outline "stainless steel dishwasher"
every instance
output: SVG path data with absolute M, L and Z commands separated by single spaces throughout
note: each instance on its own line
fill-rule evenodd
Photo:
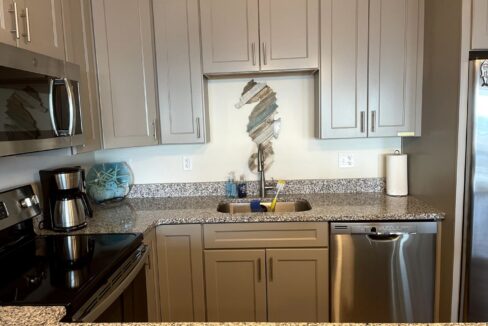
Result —
M 331 322 L 433 322 L 434 312 L 435 268 L 437 223 L 433 222 L 396 223 L 331 223 Z

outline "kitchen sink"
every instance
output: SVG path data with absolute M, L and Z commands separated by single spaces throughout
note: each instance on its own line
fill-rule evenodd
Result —
M 298 200 L 294 201 L 289 201 L 277 202 L 275 208 L 275 212 L 279 213 L 288 212 L 296 212 L 307 211 L 312 208 L 310 204 L 307 200 Z M 250 202 L 223 202 L 218 205 L 217 210 L 218 212 L 234 214 L 239 213 L 251 213 L 251 207 Z M 265 212 L 270 210 L 271 202 L 261 202 L 261 206 Z

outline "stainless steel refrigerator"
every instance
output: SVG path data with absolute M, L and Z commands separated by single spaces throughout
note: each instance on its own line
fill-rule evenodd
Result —
M 464 321 L 481 322 L 488 322 L 488 51 L 470 53 L 470 80 L 468 118 L 466 187 L 464 229 L 464 253 L 463 260 L 464 264 L 463 279 L 463 317 Z

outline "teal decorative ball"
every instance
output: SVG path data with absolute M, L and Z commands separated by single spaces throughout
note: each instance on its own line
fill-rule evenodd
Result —
M 133 182 L 133 174 L 130 168 L 126 162 L 118 162 L 114 163 L 104 163 L 96 164 L 90 168 L 86 176 L 87 193 L 95 202 L 100 203 L 113 200 L 119 200 L 125 198 L 129 192 Z

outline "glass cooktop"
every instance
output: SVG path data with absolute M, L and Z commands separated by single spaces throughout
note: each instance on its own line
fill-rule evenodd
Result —
M 38 236 L 8 252 L 0 255 L 0 305 L 58 305 L 66 306 L 68 311 L 78 307 L 95 292 L 98 288 L 123 262 L 142 242 L 142 234 L 97 234 L 95 235 L 60 235 Z

